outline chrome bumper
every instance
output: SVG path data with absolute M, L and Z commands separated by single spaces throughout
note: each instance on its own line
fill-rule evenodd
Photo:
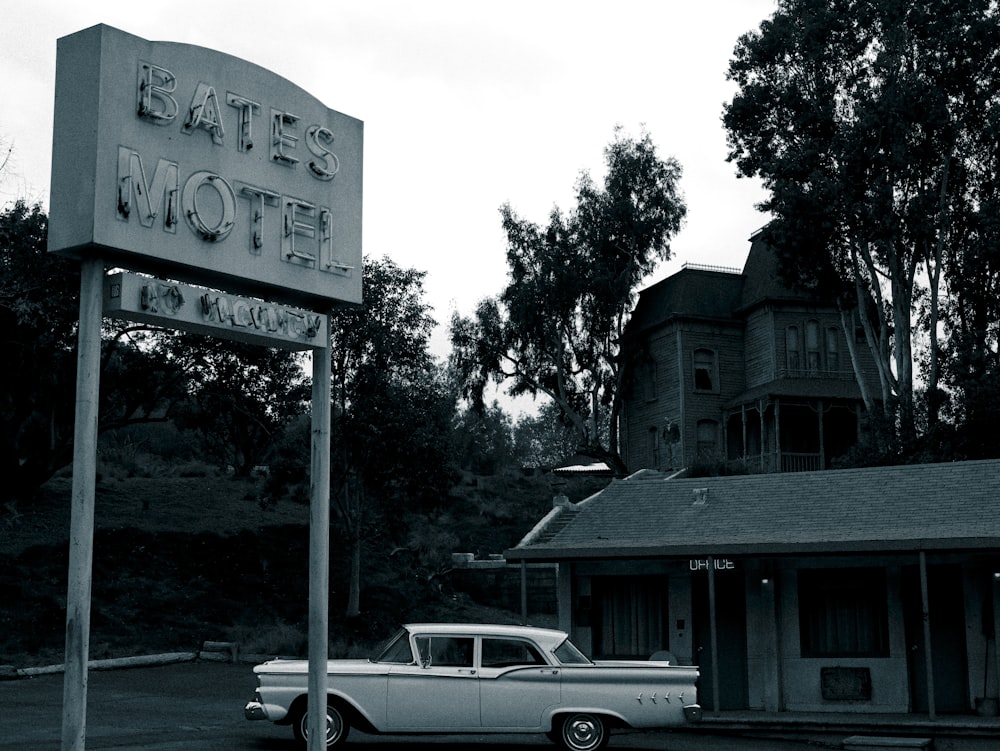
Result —
M 244 715 L 247 720 L 264 720 L 268 719 L 263 704 L 257 700 L 251 700 L 244 706 Z

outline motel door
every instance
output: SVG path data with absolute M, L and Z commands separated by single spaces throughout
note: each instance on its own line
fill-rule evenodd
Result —
M 932 566 L 928 566 L 928 589 L 934 688 L 935 710 L 941 713 L 969 711 L 967 660 L 965 632 L 965 611 L 961 569 L 956 566 Z M 929 712 L 926 656 L 924 646 L 921 593 L 919 567 L 911 566 L 903 569 L 903 593 L 905 626 L 912 709 L 916 714 Z
M 747 709 L 747 640 L 746 607 L 743 573 L 738 570 L 715 571 L 716 616 L 719 675 L 719 710 Z M 708 574 L 703 571 L 692 575 L 695 663 L 699 666 L 698 693 L 699 704 L 706 710 L 714 710 L 712 663 Z

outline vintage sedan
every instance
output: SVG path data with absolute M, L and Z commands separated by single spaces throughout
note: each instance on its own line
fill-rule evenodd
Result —
M 328 666 L 327 748 L 345 742 L 351 725 L 367 733 L 391 734 L 494 733 L 543 733 L 569 751 L 596 751 L 607 743 L 611 728 L 665 728 L 699 720 L 702 716 L 696 693 L 697 668 L 671 665 L 668 661 L 590 661 L 562 631 L 531 627 L 471 624 L 409 624 L 399 631 L 377 655 L 367 660 L 330 660 Z M 308 661 L 275 659 L 254 667 L 259 687 L 244 709 L 246 718 L 290 725 L 298 742 L 306 741 L 308 730 L 307 703 Z

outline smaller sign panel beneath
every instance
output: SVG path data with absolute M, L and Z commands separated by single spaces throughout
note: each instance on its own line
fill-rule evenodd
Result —
M 329 338 L 326 315 L 292 308 L 188 285 L 121 271 L 106 277 L 104 291 L 104 314 L 110 316 L 168 328 L 194 332 L 261 345 L 291 350 L 327 349 Z

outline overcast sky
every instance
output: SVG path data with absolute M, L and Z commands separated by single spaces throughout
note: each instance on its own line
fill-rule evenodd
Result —
M 14 147 L 11 161 L 0 180 L 0 206 L 20 197 L 48 203 L 56 39 L 102 22 L 146 39 L 201 45 L 251 61 L 290 79 L 328 106 L 364 121 L 364 253 L 427 272 L 425 288 L 439 324 L 446 324 L 453 310 L 469 315 L 480 298 L 497 294 L 506 280 L 505 247 L 498 208 L 508 201 L 522 217 L 545 225 L 551 207 L 572 208 L 574 185 L 581 169 L 601 178 L 604 152 L 618 123 L 632 136 L 647 128 L 662 157 L 674 156 L 683 167 L 681 186 L 689 209 L 686 225 L 672 242 L 673 256 L 647 283 L 664 278 L 686 262 L 741 267 L 749 248 L 748 237 L 767 220 L 754 207 L 764 196 L 757 182 L 739 178 L 727 155 L 721 112 L 735 89 L 724 76 L 737 39 L 774 12 L 774 0 L 650 1 L 526 0 L 484 1 L 310 0 L 282 3 L 172 0 L 168 2 L 37 0 L 5 3 L 0 24 L 0 145 Z M 435 353 L 448 352 L 444 325 L 435 337 Z

